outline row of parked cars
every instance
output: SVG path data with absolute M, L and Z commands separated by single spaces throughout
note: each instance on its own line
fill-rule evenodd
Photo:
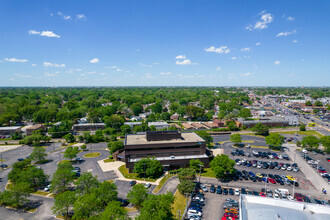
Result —
M 224 210 L 224 214 L 222 218 L 222 220 L 229 220 L 227 219 L 234 220 L 239 219 L 239 203 L 235 200 L 228 198 L 223 205 Z
M 264 169 L 275 169 L 282 170 L 293 171 L 297 172 L 300 170 L 297 164 L 296 163 L 292 163 L 294 164 L 279 162 L 281 163 L 269 161 L 268 162 L 259 160 L 238 159 L 237 159 L 235 160 L 236 164 L 236 165 L 241 166 L 254 167 L 259 169 L 263 168 Z
M 245 170 L 241 170 L 243 171 L 237 171 L 236 176 L 239 180 L 251 180 L 254 182 L 264 182 L 269 183 L 269 182 L 273 184 L 288 185 L 286 186 L 294 185 L 297 187 L 299 187 L 299 183 L 295 180 L 295 178 L 290 175 L 267 174 L 263 173 L 259 173 L 249 172 Z
M 318 165 L 318 162 L 320 161 L 315 160 L 309 156 L 308 157 L 307 152 L 305 149 L 305 153 L 303 152 L 298 152 L 298 154 L 302 157 L 304 157 L 308 164 L 314 168 L 315 168 L 318 173 L 324 178 L 325 178 L 328 183 L 330 184 L 330 175 L 326 170 L 324 167 Z
M 252 154 L 254 157 L 261 158 L 276 159 L 280 159 L 289 160 L 289 158 L 287 154 L 279 154 L 271 152 L 267 152 L 257 151 L 253 150 L 251 154 L 240 149 L 234 149 L 231 151 L 231 155 L 236 156 L 244 156 L 251 157 Z

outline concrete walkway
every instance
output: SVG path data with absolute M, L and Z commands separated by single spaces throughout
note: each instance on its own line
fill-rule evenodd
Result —
M 116 178 L 116 180 L 131 181 L 134 179 L 131 179 L 125 178 L 119 170 L 119 166 L 120 167 L 123 165 L 125 165 L 125 163 L 120 161 L 117 161 L 105 163 L 104 160 L 104 159 L 97 161 L 99 165 L 103 172 L 113 171 L 117 174 L 118 178 Z M 145 181 L 141 180 L 135 180 L 138 183 L 150 183 L 153 185 L 159 185 L 159 183 L 163 177 L 167 175 L 167 171 L 165 174 L 154 182 Z
M 2 153 L 6 151 L 12 150 L 23 146 L 24 145 L 3 145 L 5 146 L 0 146 L 0 153 Z
M 291 158 L 291 160 L 296 162 L 298 165 L 300 169 L 305 175 L 308 180 L 312 182 L 312 183 L 315 187 L 317 191 L 321 193 L 322 192 L 322 188 L 326 189 L 327 193 L 330 193 L 330 185 L 326 183 L 324 179 L 318 174 L 316 170 L 309 165 L 303 158 L 296 153 L 296 149 L 297 149 L 296 145 L 292 144 L 283 144 L 283 146 L 289 148 L 289 152 L 287 149 L 286 151 L 287 155 Z

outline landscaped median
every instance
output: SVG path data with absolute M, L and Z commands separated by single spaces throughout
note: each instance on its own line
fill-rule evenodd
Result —
M 94 152 L 92 153 L 88 153 L 82 156 L 85 158 L 94 158 L 99 156 L 102 154 L 99 152 Z
M 174 202 L 171 207 L 172 208 L 172 212 L 174 216 L 180 218 L 175 218 L 177 219 L 181 219 L 187 204 L 187 200 L 188 198 L 183 195 L 177 190 L 174 195 L 175 199 L 174 198 Z M 179 213 L 180 213 L 180 217 L 179 217 Z
M 154 182 L 158 179 L 147 178 L 143 178 L 139 177 L 137 173 L 129 173 L 128 169 L 124 166 L 126 165 L 123 165 L 118 168 L 118 169 L 125 178 L 130 179 L 145 181 Z
M 176 176 L 176 174 L 168 174 L 166 175 L 161 179 L 159 183 L 153 191 L 152 193 L 155 194 L 157 194 L 162 188 L 167 181 L 172 177 Z

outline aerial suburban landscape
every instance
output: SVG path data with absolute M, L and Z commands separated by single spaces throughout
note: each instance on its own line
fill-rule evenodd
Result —
M 1 35 L 0 48 L 0 220 L 50 220 L 54 219 L 95 220 L 330 220 L 330 215 L 330 22 L 330 2 L 325 0 L 234 1 L 170 0 L 163 1 L 63 0 L 37 0 L 33 1 L 5 0 L 0 2 Z

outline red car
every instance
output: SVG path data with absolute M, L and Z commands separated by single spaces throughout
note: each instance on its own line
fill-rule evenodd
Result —
M 272 184 L 276 184 L 276 181 L 273 179 L 272 178 L 268 178 L 268 181 L 272 183 Z
M 301 198 L 302 196 L 302 194 L 300 193 L 294 193 L 294 198 Z
M 262 197 L 266 197 L 266 194 L 264 192 L 260 192 L 260 196 Z
M 327 161 L 330 162 L 330 158 L 327 158 Z
M 236 220 L 236 218 L 232 217 L 222 217 L 221 220 Z
M 302 198 L 300 197 L 296 197 L 296 200 L 299 202 L 304 202 Z
M 326 173 L 326 170 L 324 169 L 319 169 L 318 172 L 321 173 Z
M 224 217 L 230 217 L 237 218 L 238 220 L 238 215 L 233 213 L 226 213 L 225 212 Z

